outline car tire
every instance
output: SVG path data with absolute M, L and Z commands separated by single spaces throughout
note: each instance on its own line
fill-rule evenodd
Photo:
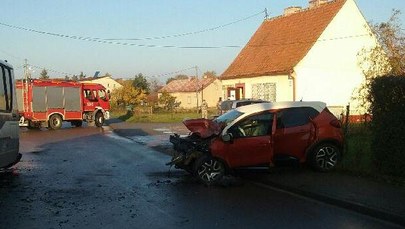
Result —
M 102 127 L 104 123 L 104 117 L 103 113 L 99 111 L 99 112 L 96 113 L 95 118 L 95 125 L 98 127 Z
M 341 158 L 341 152 L 339 148 L 335 145 L 330 143 L 321 143 L 313 148 L 313 149 L 309 155 L 309 162 L 312 167 L 316 170 L 322 172 L 327 172 L 332 170 L 336 168 L 337 164 L 340 162 Z
M 54 115 L 50 116 L 49 121 L 49 128 L 53 130 L 56 130 L 61 128 L 62 126 L 62 121 L 63 121 L 60 115 L 56 114 L 52 114 Z
M 203 156 L 200 158 L 195 162 L 194 171 L 195 176 L 204 184 L 206 185 L 210 185 L 217 184 L 223 177 L 225 173 L 225 167 L 224 163 L 216 158 L 214 158 L 210 156 Z

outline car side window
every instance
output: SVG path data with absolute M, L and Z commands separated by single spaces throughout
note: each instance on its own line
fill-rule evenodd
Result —
M 5 67 L 0 65 L 0 111 L 5 112 L 10 112 L 12 109 L 12 86 L 11 73 L 9 69 Z
M 312 119 L 316 117 L 319 113 L 318 111 L 313 108 L 309 107 L 299 107 L 295 108 L 289 108 L 282 110 L 281 111 L 277 113 L 277 129 L 294 127 L 298 126 L 302 126 L 305 125 L 310 122 L 310 119 Z
M 247 137 L 253 137 L 269 135 L 271 134 L 271 128 L 273 121 L 274 114 L 273 113 L 265 112 L 267 113 L 262 113 L 253 115 L 246 118 L 237 123 L 233 126 L 230 128 L 228 132 L 233 134 L 232 135 L 236 138 Z

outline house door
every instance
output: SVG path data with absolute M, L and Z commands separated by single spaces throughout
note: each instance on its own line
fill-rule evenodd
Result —
M 235 88 L 229 88 L 228 91 L 228 99 L 233 100 L 237 99 L 236 98 L 236 92 Z
M 243 87 L 238 87 L 234 88 L 228 88 L 228 99 L 233 100 L 239 100 L 244 98 L 243 93 L 244 93 L 243 91 Z

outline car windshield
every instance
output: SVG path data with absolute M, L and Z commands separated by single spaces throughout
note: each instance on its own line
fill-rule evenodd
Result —
M 232 110 L 216 118 L 214 121 L 218 123 L 223 123 L 227 125 L 239 117 L 245 113 L 243 113 L 241 112 L 236 110 Z

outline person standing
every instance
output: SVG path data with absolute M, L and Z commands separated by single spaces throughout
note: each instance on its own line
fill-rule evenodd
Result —
M 205 100 L 203 100 L 201 106 L 202 118 L 208 119 L 208 106 Z
M 217 107 L 217 114 L 220 115 L 222 114 L 221 104 L 222 102 L 222 97 L 219 97 L 216 107 Z

